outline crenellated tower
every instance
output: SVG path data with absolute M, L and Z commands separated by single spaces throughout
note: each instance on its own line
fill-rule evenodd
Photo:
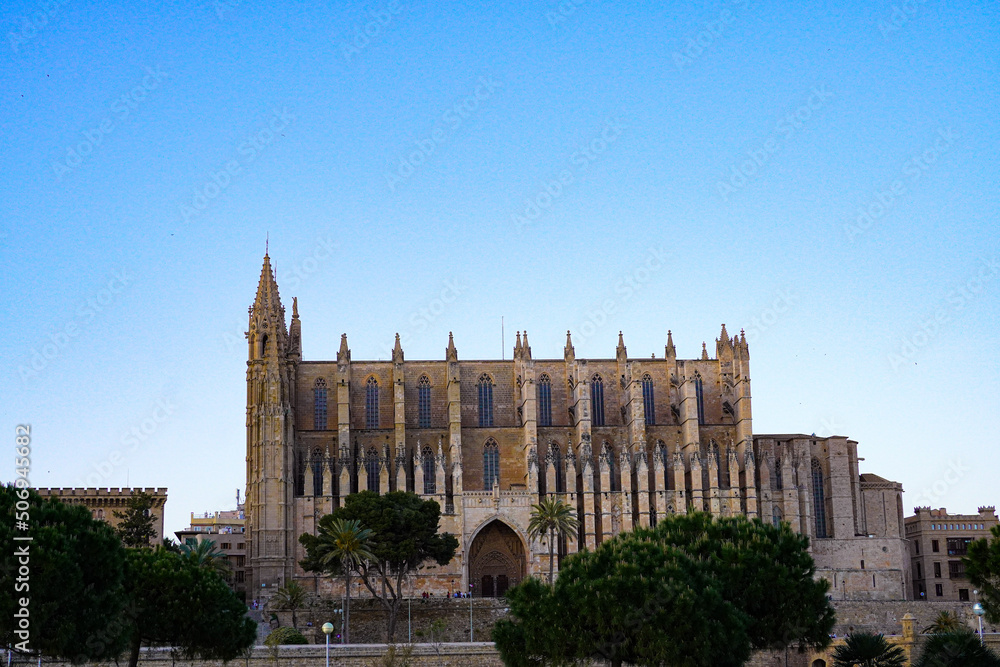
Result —
M 265 254 L 256 297 L 249 310 L 247 380 L 247 470 L 246 525 L 247 550 L 251 575 L 250 589 L 265 596 L 291 578 L 294 556 L 293 495 L 293 450 L 291 446 L 294 430 L 293 404 L 296 368 L 301 358 L 301 333 L 297 310 L 297 303 L 293 302 L 293 317 L 291 331 L 286 327 L 285 317 L 269 256 Z

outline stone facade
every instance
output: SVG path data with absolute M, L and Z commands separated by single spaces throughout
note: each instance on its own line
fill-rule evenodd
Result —
M 114 515 L 114 511 L 123 512 L 126 508 L 133 492 L 145 492 L 152 497 L 153 504 L 150 511 L 154 517 L 153 527 L 156 532 L 150 543 L 159 544 L 164 537 L 164 509 L 167 498 L 167 488 L 147 488 L 143 489 L 121 488 L 39 488 L 34 490 L 44 498 L 53 497 L 66 504 L 82 505 L 88 509 L 94 518 L 104 521 L 115 528 L 121 521 Z
M 913 600 L 975 602 L 973 589 L 966 575 L 962 558 L 966 553 L 968 544 L 975 540 L 991 537 L 990 530 L 999 524 L 994 506 L 979 507 L 977 514 L 948 514 L 945 508 L 916 507 L 914 516 L 905 518 L 905 534 L 909 541 L 909 553 L 913 583 L 911 589 Z
M 578 359 L 568 333 L 562 359 L 533 359 L 527 333 L 517 335 L 511 360 L 460 361 L 451 335 L 442 360 L 406 361 L 398 339 L 390 361 L 353 361 L 345 333 L 335 361 L 307 361 L 302 358 L 302 331 L 296 301 L 288 324 L 267 255 L 249 317 L 247 387 L 247 538 L 250 587 L 262 597 L 293 577 L 316 592 L 332 594 L 337 583 L 302 572 L 297 563 L 305 555 L 297 540 L 352 492 L 407 490 L 438 501 L 443 509 L 442 529 L 459 537 L 460 550 L 446 567 L 427 566 L 412 581 L 413 591 L 441 594 L 472 590 L 476 596 L 496 595 L 526 576 L 548 572 L 547 540 L 529 540 L 527 529 L 532 505 L 545 495 L 557 495 L 576 508 L 581 523 L 579 535 L 558 544 L 558 558 L 674 513 L 703 509 L 717 516 L 743 515 L 787 523 L 809 538 L 819 573 L 830 580 L 834 599 L 905 599 L 910 585 L 900 484 L 858 471 L 857 443 L 843 436 L 752 433 L 749 349 L 744 335 L 730 336 L 723 324 L 711 357 L 704 343 L 699 359 L 679 359 L 669 331 L 663 357 L 629 358 L 621 333 L 612 358 Z

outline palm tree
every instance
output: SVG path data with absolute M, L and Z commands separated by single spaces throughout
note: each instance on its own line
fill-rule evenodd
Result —
M 228 579 L 230 572 L 230 566 L 228 561 L 226 555 L 218 550 L 214 541 L 208 540 L 204 540 L 196 543 L 194 546 L 186 544 L 180 545 L 180 551 L 186 557 L 194 561 L 197 565 L 212 569 L 223 577 Z
M 350 599 L 350 589 L 352 573 L 365 561 L 376 559 L 369 549 L 368 543 L 372 536 L 372 530 L 363 528 L 358 520 L 335 519 L 328 524 L 320 524 L 316 553 L 320 563 L 331 569 L 339 568 L 345 579 L 344 633 L 344 643 L 349 643 Z
M 915 667 L 1000 667 L 1000 658 L 988 648 L 983 646 L 978 636 L 967 628 L 958 631 L 936 633 L 927 640 L 920 658 L 914 663 Z
M 293 580 L 288 582 L 276 591 L 272 601 L 276 609 L 291 611 L 293 628 L 297 630 L 297 622 L 296 611 L 304 606 L 308 595 L 307 591 L 297 582 Z
M 864 632 L 856 632 L 848 635 L 844 644 L 837 647 L 833 654 L 834 667 L 902 667 L 906 664 L 904 651 L 899 647 L 890 645 L 882 634 L 875 634 Z
M 552 586 L 554 573 L 554 551 L 556 533 L 561 537 L 567 536 L 573 540 L 573 532 L 579 527 L 579 522 L 570 506 L 561 499 L 557 499 L 553 496 L 545 496 L 540 503 L 533 506 L 528 528 L 530 538 L 535 539 L 548 533 L 549 541 L 549 582 Z
M 941 611 L 937 616 L 932 624 L 927 628 L 923 630 L 924 633 L 933 634 L 951 633 L 960 631 L 967 628 L 959 620 L 957 616 L 947 611 Z

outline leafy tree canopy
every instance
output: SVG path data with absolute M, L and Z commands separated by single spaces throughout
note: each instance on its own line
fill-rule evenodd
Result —
M 3 647 L 16 650 L 25 637 L 17 635 L 20 598 L 28 598 L 29 627 L 26 648 L 44 655 L 80 662 L 101 661 L 116 658 L 125 647 L 123 580 L 125 551 L 113 530 L 106 523 L 93 519 L 85 507 L 67 505 L 55 499 L 42 499 L 34 490 L 0 486 L 0 543 L 6 546 L 0 558 L 0 632 Z M 16 530 L 15 518 L 24 515 L 29 531 Z M 31 541 L 14 540 L 15 535 L 32 537 Z
M 444 566 L 453 558 L 458 546 L 457 540 L 452 534 L 438 532 L 440 517 L 440 505 L 432 500 L 424 500 L 412 493 L 397 491 L 380 495 L 370 490 L 347 496 L 344 505 L 319 520 L 319 536 L 331 531 L 335 521 L 357 521 L 360 526 L 372 532 L 366 543 L 367 549 L 373 558 L 359 563 L 359 573 L 366 588 L 389 611 L 388 628 L 388 640 L 393 641 L 397 614 L 402 602 L 402 590 L 406 575 L 430 560 Z M 323 558 L 322 538 L 304 533 L 299 540 L 306 549 L 306 558 L 300 563 L 305 570 L 333 574 L 340 573 L 342 565 L 334 560 Z
M 507 593 L 513 620 L 505 619 L 496 624 L 493 637 L 506 665 L 559 664 L 566 661 L 591 659 L 608 660 L 614 665 L 626 663 L 641 665 L 684 664 L 694 667 L 722 667 L 742 665 L 752 650 L 746 630 L 749 620 L 737 606 L 724 599 L 716 581 L 702 563 L 678 549 L 647 538 L 628 533 L 603 543 L 593 552 L 582 552 L 568 559 L 553 588 L 531 577 Z
M 125 546 L 131 548 L 147 548 L 151 546 L 151 540 L 157 536 L 154 526 L 155 517 L 152 511 L 153 503 L 152 495 L 134 489 L 124 511 L 114 510 L 114 516 L 120 521 L 115 529 Z
M 967 554 L 963 559 L 965 566 L 966 572 L 970 580 L 979 590 L 979 600 L 982 604 L 986 612 L 986 619 L 992 623 L 1000 623 L 1000 526 L 994 526 L 991 530 L 992 537 L 979 539 L 969 544 Z
M 559 664 L 585 659 L 609 659 L 613 664 L 742 665 L 753 649 L 801 643 L 816 646 L 827 646 L 835 616 L 826 596 L 827 583 L 814 581 L 814 565 L 807 551 L 807 541 L 785 525 L 778 527 L 742 517 L 714 519 L 705 513 L 667 517 L 654 528 L 640 529 L 603 542 L 594 552 L 582 551 L 568 558 L 553 588 L 530 578 L 507 592 L 512 616 L 495 624 L 493 637 L 507 665 Z
M 785 648 L 794 642 L 818 648 L 827 647 L 835 620 L 835 612 L 827 597 L 829 583 L 824 579 L 815 579 L 815 564 L 808 550 L 808 538 L 793 531 L 786 522 L 777 526 L 741 516 L 714 518 L 704 512 L 674 516 L 651 529 L 640 529 L 639 535 L 650 535 L 662 542 L 676 547 L 706 563 L 720 583 L 725 598 L 739 605 L 751 620 L 748 629 L 754 649 Z
M 209 660 L 230 660 L 245 654 L 256 639 L 256 624 L 246 616 L 246 607 L 228 587 L 220 576 L 211 569 L 200 565 L 191 559 L 163 548 L 153 550 L 141 549 L 129 550 L 126 568 L 126 592 L 131 604 L 131 644 L 130 667 L 136 667 L 141 644 L 161 643 L 174 646 L 186 658 L 198 657 Z

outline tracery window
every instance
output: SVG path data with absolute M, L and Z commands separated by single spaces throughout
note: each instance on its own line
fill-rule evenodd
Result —
M 428 496 L 437 492 L 436 488 L 435 463 L 434 455 L 430 446 L 424 446 L 422 453 L 421 467 L 422 466 L 424 482 L 423 483 L 423 493 Z
M 610 480 L 610 489 L 602 489 L 602 491 L 611 491 L 613 492 L 620 491 L 620 480 L 618 475 L 614 451 L 610 443 L 604 441 L 601 455 L 608 467 Z
M 549 450 L 551 454 L 551 462 L 554 467 L 555 477 L 555 490 L 549 490 L 557 493 L 561 493 L 565 492 L 565 473 L 563 465 L 563 459 L 559 445 L 554 442 L 549 444 Z
M 813 497 L 816 534 L 816 538 L 824 538 L 828 537 L 826 514 L 825 494 L 823 473 L 821 465 L 818 459 L 813 458 L 811 466 L 812 470 Z
M 655 425 L 655 411 L 654 390 L 652 378 L 649 374 L 645 374 L 642 379 L 642 388 L 645 419 L 646 425 Z
M 314 430 L 327 430 L 327 390 L 325 380 L 320 378 L 315 381 L 313 390 L 314 396 Z
M 591 380 L 592 426 L 605 426 L 604 396 L 604 385 L 602 377 L 596 373 Z
M 484 447 L 483 454 L 483 468 L 484 490 L 492 490 L 495 483 L 499 483 L 500 474 L 499 461 L 499 448 L 497 442 L 491 438 L 487 442 Z
M 419 428 L 431 428 L 431 388 L 428 376 L 424 375 L 420 377 L 418 385 L 418 424 Z
M 698 375 L 696 375 L 694 380 L 695 384 L 698 419 L 700 425 L 705 425 L 705 420 L 704 403 L 702 378 Z
M 379 390 L 378 381 L 374 376 L 370 376 L 366 383 L 366 413 L 366 429 L 375 429 L 379 428 L 380 421 L 379 416 Z
M 314 496 L 323 496 L 323 462 L 321 450 L 318 448 L 313 451 L 312 456 L 313 487 L 312 491 Z
M 543 374 L 539 379 L 537 387 L 538 426 L 543 427 L 547 427 L 552 425 L 551 395 L 551 380 L 547 374 Z
M 367 489 L 380 494 L 380 462 L 378 452 L 374 446 L 368 449 L 365 459 L 365 467 L 367 475 Z
M 479 414 L 479 427 L 493 427 L 493 381 L 486 373 L 480 376 L 478 384 Z

